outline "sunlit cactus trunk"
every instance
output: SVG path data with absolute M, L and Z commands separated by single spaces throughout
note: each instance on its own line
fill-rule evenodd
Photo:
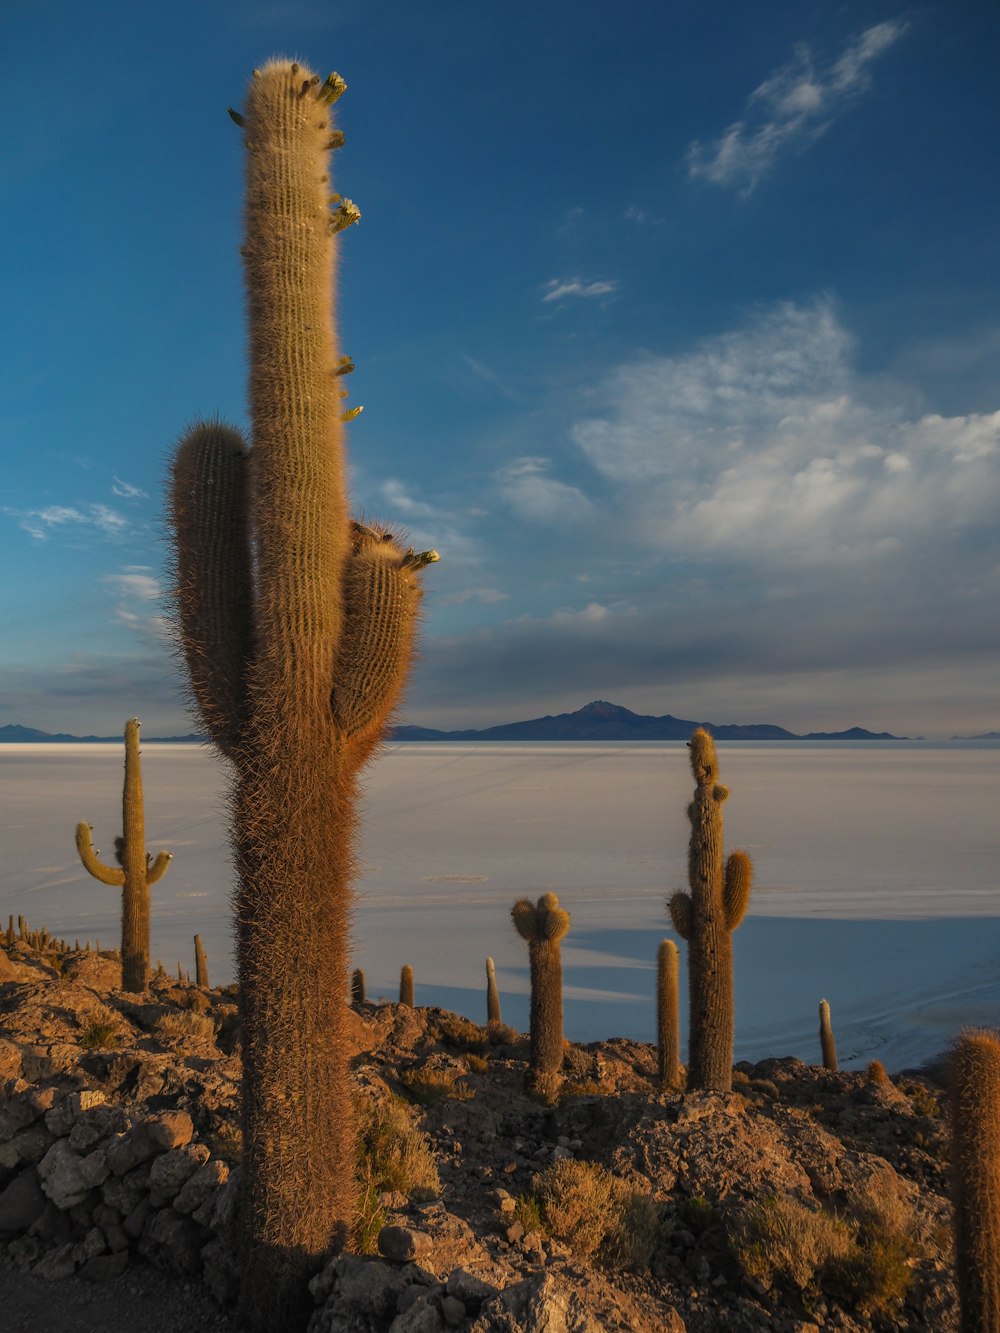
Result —
M 681 1085 L 679 1021 L 679 962 L 677 946 L 672 940 L 663 940 L 659 946 L 657 958 L 657 1010 L 658 1070 L 660 1087 L 664 1091 L 678 1090 Z
M 563 1079 L 562 1072 L 564 1053 L 561 941 L 568 931 L 571 923 L 570 914 L 560 907 L 557 895 L 547 892 L 534 905 L 527 899 L 518 900 L 512 910 L 512 919 L 517 932 L 528 942 L 531 992 L 530 1007 L 530 1031 L 531 1053 L 528 1083 L 529 1089 L 549 1101 L 556 1101 Z
M 329 190 L 329 151 L 343 140 L 331 126 L 329 108 L 346 86 L 333 74 L 324 83 L 300 65 L 276 59 L 254 74 L 241 116 L 247 153 L 244 255 L 248 296 L 252 446 L 221 423 L 199 424 L 180 442 L 172 496 L 180 635 L 199 716 L 219 750 L 232 761 L 238 974 L 243 1037 L 243 1264 L 241 1319 L 253 1330 L 275 1333 L 303 1327 L 311 1305 L 306 1282 L 327 1252 L 348 1236 L 355 1213 L 354 1142 L 345 1021 L 358 774 L 382 735 L 410 662 L 420 592 L 417 571 L 437 554 L 406 551 L 386 531 L 349 521 L 345 480 L 341 376 L 351 367 L 338 353 L 333 315 L 335 235 L 359 214 Z
M 146 852 L 139 738 L 140 722 L 134 717 L 125 724 L 125 748 L 123 798 L 123 834 L 115 839 L 117 867 L 103 865 L 92 842 L 92 827 L 85 822 L 78 823 L 76 834 L 76 845 L 83 864 L 90 874 L 105 884 L 122 888 L 122 924 L 121 933 L 122 989 L 126 992 L 143 992 L 147 986 L 150 950 L 150 887 L 163 876 L 173 855 L 161 850 L 154 859 Z
M 487 987 L 487 1024 L 499 1025 L 501 1021 L 501 1006 L 495 972 L 495 965 L 493 958 L 486 958 Z
M 689 744 L 696 789 L 688 813 L 692 829 L 689 850 L 689 893 L 676 892 L 667 903 L 675 930 L 688 944 L 690 1030 L 687 1084 L 689 1088 L 731 1092 L 734 1031 L 733 970 L 731 933 L 742 921 L 749 902 L 752 873 L 750 858 L 743 851 L 735 851 L 724 861 L 722 805 L 729 795 L 729 789 L 717 781 L 718 769 L 714 743 L 708 731 L 698 727 Z
M 819 1030 L 822 1060 L 823 1066 L 827 1071 L 838 1072 L 838 1062 L 836 1042 L 832 1027 L 829 1002 L 823 998 L 819 1005 L 819 1014 L 820 1026 Z
M 961 1306 L 962 1333 L 1000 1333 L 1000 1040 L 994 1031 L 970 1030 L 960 1034 L 950 1062 L 950 1089 L 956 1274 Z
M 209 988 L 209 979 L 207 957 L 201 935 L 194 935 L 194 942 L 196 973 L 196 985 L 202 988 Z
M 414 1008 L 414 973 L 411 965 L 407 964 L 401 968 L 399 999 L 399 1004 Z

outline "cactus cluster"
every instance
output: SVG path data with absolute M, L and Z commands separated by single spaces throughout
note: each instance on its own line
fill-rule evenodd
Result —
M 730 791 L 718 781 L 718 766 L 713 738 L 704 728 L 697 728 L 689 743 L 691 764 L 696 783 L 694 799 L 687 810 L 692 829 L 689 848 L 689 893 L 676 892 L 667 903 L 675 931 L 688 943 L 690 1022 L 688 1087 L 731 1092 L 734 1031 L 733 973 L 731 935 L 741 922 L 749 904 L 752 874 L 751 859 L 739 849 L 724 859 L 722 806 Z
M 146 989 L 149 971 L 150 941 L 150 887 L 160 879 L 168 867 L 173 854 L 161 850 L 154 859 L 145 849 L 144 812 L 139 743 L 140 723 L 135 717 L 126 722 L 124 734 L 125 748 L 123 802 L 123 834 L 115 839 L 117 868 L 102 863 L 92 841 L 92 827 L 86 822 L 79 823 L 76 832 L 77 849 L 86 870 L 102 883 L 122 888 L 122 921 L 121 934 L 122 988 L 125 992 L 141 992 Z
M 529 1089 L 548 1100 L 555 1100 L 561 1087 L 564 1052 L 561 941 L 568 931 L 571 923 L 570 914 L 560 907 L 557 894 L 546 893 L 534 904 L 527 898 L 515 902 L 511 915 L 517 933 L 528 942 L 531 991 L 530 1006 L 530 1048 Z
M 222 422 L 197 423 L 181 441 L 173 463 L 172 514 L 178 634 L 200 723 L 233 767 L 233 844 L 238 875 L 236 945 L 243 1038 L 244 1223 L 242 1317 L 254 1330 L 294 1328 L 309 1308 L 306 1281 L 316 1263 L 351 1227 L 355 1211 L 354 1139 L 345 1016 L 358 774 L 377 746 L 401 689 L 410 662 L 420 597 L 419 569 L 438 556 L 405 548 L 385 527 L 350 520 L 345 478 L 344 421 L 342 378 L 353 366 L 337 347 L 333 311 L 335 252 L 339 233 L 360 215 L 354 205 L 329 190 L 330 152 L 344 141 L 331 124 L 331 105 L 346 87 L 338 75 L 322 81 L 299 63 L 276 59 L 254 73 L 238 121 L 246 148 L 245 264 L 249 330 L 252 443 Z

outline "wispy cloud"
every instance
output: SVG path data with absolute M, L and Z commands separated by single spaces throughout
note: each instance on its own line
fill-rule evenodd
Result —
M 160 611 L 150 612 L 148 603 L 158 603 L 162 597 L 163 590 L 159 580 L 151 571 L 151 566 L 133 565 L 102 577 L 101 582 L 112 589 L 117 600 L 114 612 L 115 619 L 130 630 L 145 647 L 161 650 L 169 639 L 169 626 L 166 618 Z
M 783 154 L 802 150 L 826 131 L 833 119 L 871 85 L 871 63 L 900 39 L 908 27 L 903 21 L 891 20 L 872 26 L 851 41 L 835 60 L 818 67 L 808 46 L 798 46 L 792 59 L 773 73 L 748 97 L 743 116 L 711 142 L 693 141 L 687 154 L 688 176 L 749 194 Z
M 618 282 L 605 280 L 588 282 L 576 277 L 571 279 L 551 279 L 543 287 L 542 303 L 551 303 L 572 297 L 585 299 L 611 295 L 618 290 Z
M 149 498 L 147 492 L 115 476 L 113 479 L 112 493 L 118 497 L 132 499 L 145 499 Z
M 162 590 L 159 580 L 149 572 L 150 566 L 126 566 L 122 571 L 104 576 L 102 581 L 112 587 L 120 595 L 144 601 L 156 601 L 162 596 Z
M 93 529 L 105 536 L 113 537 L 126 535 L 132 529 L 129 520 L 123 515 L 103 504 L 95 503 L 80 507 L 55 505 L 39 509 L 19 510 L 5 507 L 4 512 L 16 519 L 22 529 L 38 540 L 47 540 L 54 532 L 74 530 L 78 533 Z
M 551 463 L 547 458 L 525 456 L 514 460 L 496 473 L 495 478 L 501 498 L 523 518 L 541 522 L 576 522 L 589 516 L 593 510 L 593 504 L 580 489 L 547 475 Z

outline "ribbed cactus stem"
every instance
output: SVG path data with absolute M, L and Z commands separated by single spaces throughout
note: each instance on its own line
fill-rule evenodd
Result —
M 414 1008 L 414 976 L 412 967 L 407 963 L 401 969 L 399 999 L 399 1004 Z
M 116 841 L 116 856 L 120 864 L 114 868 L 101 862 L 92 842 L 90 825 L 82 821 L 77 827 L 76 842 L 81 861 L 90 874 L 101 882 L 122 889 L 122 922 L 121 937 L 122 989 L 127 992 L 140 992 L 146 989 L 149 969 L 150 932 L 150 887 L 163 876 L 173 855 L 161 850 L 154 859 L 146 852 L 139 737 L 141 727 L 137 718 L 126 722 L 124 735 L 125 745 L 123 800 L 123 833 Z
M 194 937 L 194 946 L 196 970 L 196 982 L 197 986 L 205 989 L 209 988 L 209 979 L 207 957 L 201 935 L 197 933 Z
M 837 1050 L 835 1038 L 832 1028 L 829 1002 L 823 998 L 819 1004 L 819 1019 L 820 1025 L 819 1032 L 823 1067 L 828 1071 L 837 1072 L 838 1068 Z
M 6 934 L 6 941 L 8 945 L 13 945 L 16 940 L 16 934 L 13 914 L 10 915 Z
M 553 893 L 546 893 L 534 905 L 527 899 L 517 900 L 511 914 L 516 930 L 528 942 L 531 992 L 530 1009 L 530 1030 L 531 1052 L 528 1088 L 548 1100 L 555 1101 L 561 1088 L 564 1053 L 561 943 L 571 924 L 570 914 L 560 907 L 558 897 Z
M 329 112 L 346 85 L 336 74 L 322 81 L 298 63 L 275 59 L 254 73 L 242 109 L 233 113 L 246 147 L 245 264 L 249 328 L 251 444 L 220 422 L 194 428 L 181 440 L 173 470 L 176 621 L 201 724 L 235 767 L 233 840 L 239 883 L 236 899 L 238 980 L 243 1038 L 243 1274 L 240 1319 L 256 1333 L 279 1333 L 304 1325 L 311 1307 L 307 1279 L 331 1248 L 349 1234 L 355 1210 L 355 1154 L 346 1006 L 358 774 L 377 746 L 409 668 L 420 594 L 419 571 L 435 554 L 409 552 L 387 529 L 350 522 L 345 472 L 343 381 L 352 364 L 338 351 L 333 304 L 337 234 L 360 214 L 351 202 L 330 194 L 329 153 L 344 141 Z
M 688 1087 L 731 1092 L 734 1033 L 732 947 L 731 934 L 744 917 L 749 902 L 753 869 L 747 853 L 737 850 L 724 860 L 722 806 L 730 790 L 718 781 L 718 767 L 714 741 L 708 732 L 698 727 L 689 743 L 690 760 L 696 783 L 694 799 L 687 810 L 692 829 L 689 846 L 689 893 L 676 892 L 667 903 L 674 929 L 688 944 L 690 1015 Z
M 366 980 L 364 970 L 359 968 L 352 971 L 351 982 L 351 1000 L 352 1004 L 359 1006 L 366 1002 Z
M 493 958 L 486 958 L 487 991 L 487 1024 L 500 1024 L 502 1020 L 499 993 L 496 979 L 494 962 Z
M 1000 1333 L 1000 1041 L 993 1031 L 972 1030 L 961 1033 L 953 1051 L 950 1066 L 953 1188 L 956 1274 L 961 1306 L 962 1333 Z
M 663 1091 L 678 1090 L 681 1085 L 680 1060 L 679 1011 L 679 960 L 677 946 L 672 940 L 663 940 L 659 946 L 657 958 L 657 1009 L 658 1069 L 660 1086 Z

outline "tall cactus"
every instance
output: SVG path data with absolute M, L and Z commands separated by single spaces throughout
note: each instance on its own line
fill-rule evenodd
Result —
M 823 998 L 819 1004 L 819 1016 L 820 1024 L 819 1033 L 823 1066 L 827 1071 L 838 1072 L 838 1062 L 836 1042 L 832 1027 L 829 1002 Z
M 79 822 L 76 832 L 76 845 L 84 867 L 94 877 L 103 883 L 122 888 L 122 924 L 121 933 L 122 989 L 126 992 L 143 992 L 146 988 L 149 969 L 150 934 L 150 887 L 163 876 L 172 858 L 172 853 L 160 851 L 154 859 L 145 849 L 143 794 L 140 763 L 139 720 L 133 717 L 125 725 L 124 737 L 125 747 L 123 800 L 123 834 L 115 839 L 117 867 L 103 865 L 92 842 L 92 826 L 85 822 Z
M 672 940 L 666 939 L 659 945 L 657 959 L 657 1008 L 658 1070 L 660 1087 L 664 1091 L 676 1090 L 681 1086 L 678 994 L 679 984 L 679 962 L 677 946 Z
M 516 901 L 511 914 L 516 931 L 528 942 L 531 992 L 530 1007 L 530 1032 L 531 1058 L 528 1082 L 530 1089 L 549 1100 L 555 1100 L 561 1087 L 564 1050 L 561 942 L 571 924 L 570 914 L 560 907 L 557 895 L 549 892 L 539 898 L 536 906 L 526 899 Z
M 486 962 L 487 986 L 487 1020 L 488 1024 L 500 1025 L 501 1021 L 501 1009 L 498 988 L 496 980 L 494 959 L 487 957 Z
M 399 1003 L 410 1008 L 414 1008 L 414 973 L 411 965 L 407 964 L 401 968 L 399 999 Z
M 749 902 L 753 867 L 745 851 L 735 851 L 724 861 L 722 803 L 729 797 L 729 789 L 718 782 L 718 767 L 713 739 L 707 731 L 698 727 L 689 743 L 691 764 L 696 783 L 694 799 L 687 810 L 692 828 L 689 850 L 689 893 L 676 892 L 667 903 L 674 928 L 688 944 L 690 1027 L 688 1071 L 688 1088 L 731 1092 L 734 1031 L 732 933 L 742 921 Z
M 953 1182 L 956 1270 L 961 1307 L 962 1333 L 1000 1333 L 1000 1041 L 993 1031 L 971 1030 L 961 1033 L 952 1054 L 950 1066 Z
M 194 944 L 196 968 L 196 982 L 197 986 L 205 989 L 209 988 L 209 979 L 207 957 L 201 935 L 197 933 L 194 937 Z
M 244 1221 L 242 1317 L 252 1329 L 285 1330 L 302 1326 L 311 1303 L 305 1283 L 326 1252 L 347 1234 L 355 1213 L 354 1147 L 345 1006 L 359 771 L 377 746 L 410 664 L 420 592 L 417 572 L 437 555 L 406 550 L 387 530 L 350 521 L 345 479 L 344 418 L 341 376 L 353 366 L 336 348 L 333 310 L 336 235 L 359 216 L 351 202 L 329 193 L 329 153 L 344 140 L 332 127 L 330 107 L 347 85 L 335 74 L 323 81 L 296 63 L 276 59 L 255 73 L 240 115 L 247 155 L 244 259 L 248 294 L 252 447 L 236 431 L 217 422 L 195 425 L 179 445 L 172 475 L 177 617 L 194 700 L 204 728 L 233 766 L 233 843 L 239 882 L 235 902 L 244 1071 L 242 1094 Z

